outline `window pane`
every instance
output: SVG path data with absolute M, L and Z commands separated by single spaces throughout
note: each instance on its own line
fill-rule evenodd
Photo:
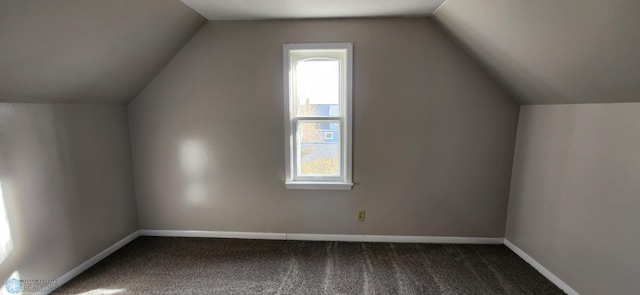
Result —
M 297 112 L 297 116 L 340 116 L 339 109 L 340 73 L 340 62 L 336 60 L 317 59 L 315 60 L 303 60 L 296 63 L 296 96 L 298 104 Z
M 341 152 L 340 145 L 340 133 L 339 122 L 335 121 L 304 121 L 298 123 L 298 176 L 340 176 L 340 156 Z

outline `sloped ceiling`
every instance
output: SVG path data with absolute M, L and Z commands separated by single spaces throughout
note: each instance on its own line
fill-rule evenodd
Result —
M 178 0 L 1 0 L 0 5 L 0 102 L 87 103 L 127 104 L 139 93 L 207 20 Z M 563 0 L 522 1 L 506 0 L 448 0 L 432 15 L 436 21 L 485 65 L 490 73 L 523 104 L 591 103 L 614 102 L 640 102 L 640 0 Z M 342 15 L 343 11 L 323 11 L 318 1 L 295 2 L 296 6 L 273 6 L 276 2 L 289 5 L 290 1 L 271 1 L 269 5 L 248 5 L 251 1 L 226 1 L 210 0 L 209 4 L 222 5 L 218 9 L 220 16 L 207 16 L 211 18 L 293 18 L 402 15 L 429 15 L 443 0 L 417 1 L 413 0 L 369 2 L 352 7 L 351 15 Z M 182 0 L 195 6 L 201 0 Z M 304 15 L 315 11 L 321 15 Z
M 448 0 L 432 17 L 483 63 L 494 76 L 524 104 L 597 103 L 620 102 L 640 102 L 640 0 L 613 0 L 609 1 L 593 0 L 547 0 L 535 1 L 513 0 Z
M 85 103 L 126 104 L 138 94 L 196 32 L 207 20 L 180 2 L 175 0 L 19 0 L 1 0 L 0 5 L 0 102 Z

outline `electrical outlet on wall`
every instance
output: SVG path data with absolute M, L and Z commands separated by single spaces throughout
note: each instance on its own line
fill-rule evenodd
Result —
M 364 221 L 365 219 L 365 210 L 358 210 L 357 213 L 357 221 Z

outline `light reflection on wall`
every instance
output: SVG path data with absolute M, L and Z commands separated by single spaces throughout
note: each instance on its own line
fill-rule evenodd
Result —
M 208 193 L 205 183 L 205 174 L 207 170 L 209 159 L 206 146 L 200 141 L 192 139 L 190 139 L 183 142 L 180 147 L 180 160 L 185 180 L 184 195 L 186 196 L 186 200 L 191 204 L 198 204 L 204 201 Z
M 3 194 L 2 183 L 0 183 L 0 264 L 2 264 L 9 255 L 13 249 L 13 241 L 11 231 L 7 214 L 5 202 Z

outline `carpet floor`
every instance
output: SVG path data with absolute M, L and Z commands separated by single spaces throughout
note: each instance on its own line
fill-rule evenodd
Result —
M 139 237 L 56 290 L 52 294 L 411 294 L 565 294 L 504 245 L 473 245 L 329 242 L 188 238 Z

